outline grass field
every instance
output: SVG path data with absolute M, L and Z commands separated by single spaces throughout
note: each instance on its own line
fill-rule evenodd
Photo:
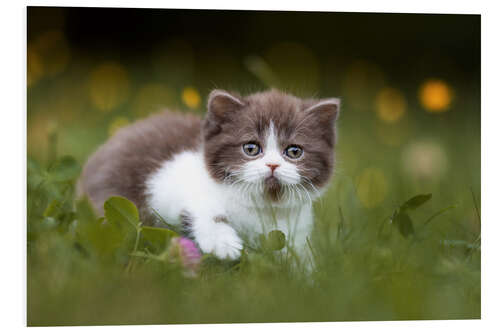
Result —
M 122 65 L 118 62 L 87 62 L 83 59 L 66 60 L 62 49 L 56 62 L 39 69 L 36 60 L 44 51 L 28 45 L 28 98 L 27 303 L 28 325 L 56 325 L 136 324 L 380 320 L 480 318 L 481 267 L 480 206 L 480 116 L 479 91 L 475 85 L 451 78 L 445 82 L 417 76 L 405 83 L 388 84 L 388 80 L 379 80 L 372 64 L 357 63 L 336 74 L 343 80 L 329 80 L 328 70 L 299 81 L 304 73 L 280 71 L 271 59 L 249 58 L 216 74 L 216 68 L 202 67 L 200 79 L 182 71 L 187 67 L 171 67 L 171 75 L 165 78 L 153 77 L 143 65 Z M 196 276 L 185 276 L 180 265 L 171 261 L 170 234 L 139 228 L 132 207 L 127 206 L 125 215 L 110 215 L 104 220 L 95 216 L 86 203 L 74 201 L 74 185 L 85 159 L 118 128 L 165 106 L 202 115 L 206 96 L 214 85 L 210 78 L 215 76 L 224 84 L 236 76 L 242 79 L 226 88 L 250 92 L 285 81 L 293 83 L 290 90 L 309 94 L 307 87 L 316 86 L 314 90 L 320 97 L 339 96 L 344 100 L 338 124 L 337 166 L 332 184 L 323 198 L 315 204 L 315 230 L 310 242 L 316 259 L 316 269 L 310 274 L 298 272 L 285 256 L 276 256 L 271 246 L 246 251 L 240 262 L 222 262 L 205 255 Z M 132 226 L 124 222 L 131 216 Z

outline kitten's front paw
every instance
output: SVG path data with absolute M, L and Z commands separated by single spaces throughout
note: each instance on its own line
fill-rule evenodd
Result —
M 240 257 L 243 246 L 241 240 L 234 229 L 230 226 L 224 223 L 216 223 L 209 233 L 200 235 L 197 240 L 201 250 L 206 253 L 212 253 L 217 257 L 221 259 L 229 259 L 234 260 Z

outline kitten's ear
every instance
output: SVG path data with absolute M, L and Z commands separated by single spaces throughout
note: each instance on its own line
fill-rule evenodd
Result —
M 324 99 L 317 101 L 313 104 L 308 106 L 304 112 L 309 113 L 314 113 L 320 121 L 334 125 L 339 113 L 340 107 L 340 99 L 336 98 L 327 98 L 329 99 Z
M 241 98 L 227 92 L 223 90 L 213 90 L 208 97 L 208 101 L 207 106 L 208 114 L 216 120 L 221 120 L 227 117 L 231 113 L 239 109 L 245 105 Z
M 323 138 L 332 148 L 335 145 L 336 137 L 335 123 L 338 116 L 340 105 L 340 99 L 335 98 L 326 99 L 313 101 L 309 100 L 307 104 L 304 112 L 313 115 L 309 119 L 313 122 L 316 134 Z
M 207 112 L 203 125 L 204 139 L 207 140 L 216 135 L 221 131 L 221 124 L 222 124 L 230 119 L 234 112 L 245 106 L 245 104 L 240 97 L 238 97 L 223 90 L 213 90 L 208 97 Z

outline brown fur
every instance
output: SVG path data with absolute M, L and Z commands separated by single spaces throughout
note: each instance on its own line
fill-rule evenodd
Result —
M 162 162 L 169 159 L 178 152 L 197 149 L 201 142 L 201 119 L 192 115 L 185 115 L 166 111 L 137 122 L 118 131 L 107 143 L 102 146 L 90 157 L 83 170 L 79 185 L 81 194 L 86 194 L 98 212 L 102 214 L 104 201 L 111 196 L 117 195 L 126 197 L 137 205 L 141 210 L 141 215 L 148 215 L 143 211 L 145 196 L 145 182 L 148 176 L 160 167 Z

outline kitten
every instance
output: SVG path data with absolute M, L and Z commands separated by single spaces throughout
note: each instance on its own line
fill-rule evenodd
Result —
M 87 196 L 101 214 L 104 201 L 110 196 L 119 195 L 128 198 L 139 207 L 141 218 L 148 224 L 156 224 L 154 211 L 169 223 L 184 226 L 204 253 L 211 253 L 222 259 L 237 259 L 243 247 L 242 237 L 249 242 L 254 242 L 260 234 L 276 229 L 281 230 L 290 244 L 300 253 L 306 253 L 306 238 L 310 233 L 313 221 L 312 202 L 319 197 L 326 188 L 334 167 L 335 126 L 339 108 L 339 100 L 335 98 L 318 100 L 312 99 L 303 100 L 273 89 L 245 97 L 219 90 L 212 91 L 208 99 L 208 112 L 203 120 L 193 115 L 165 112 L 150 117 L 120 130 L 91 156 L 84 168 L 79 184 L 79 192 Z

